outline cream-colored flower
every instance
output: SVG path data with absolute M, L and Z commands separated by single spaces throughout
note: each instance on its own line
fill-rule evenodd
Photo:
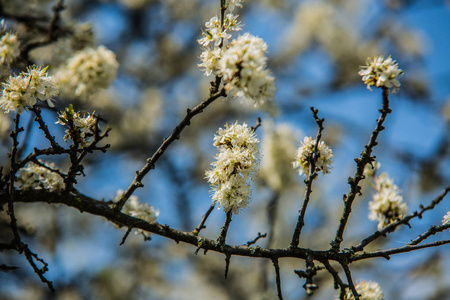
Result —
M 68 60 L 66 64 L 61 67 L 56 74 L 57 79 L 61 86 L 61 90 L 65 96 L 72 97 L 79 97 L 83 99 L 87 99 L 101 89 L 106 88 L 113 82 L 117 75 L 118 65 L 115 54 L 104 46 L 100 46 L 96 49 L 92 48 L 86 48 L 78 52 Z
M 64 182 L 62 177 L 57 173 L 50 170 L 51 169 L 56 170 L 55 164 L 46 162 L 47 163 L 43 164 L 49 168 L 46 168 L 37 164 L 30 162 L 24 167 L 18 170 L 17 174 L 17 178 L 15 183 L 17 188 L 25 190 L 32 189 L 44 189 L 50 191 L 50 192 L 57 191 L 64 189 Z
M 250 184 L 247 182 L 252 179 L 259 160 L 259 153 L 258 140 L 253 130 L 245 123 L 241 125 L 237 123 L 230 125 L 226 124 L 224 128 L 220 128 L 214 138 L 214 145 L 218 148 L 219 152 L 215 157 L 216 161 L 210 164 L 213 167 L 205 172 L 206 178 L 210 184 L 214 193 L 212 198 L 214 202 L 219 203 L 219 209 L 221 206 L 226 213 L 230 210 L 237 215 L 241 209 L 246 207 L 250 198 L 251 192 Z
M 402 197 L 400 189 L 394 184 L 393 180 L 389 177 L 387 173 L 382 173 L 380 176 L 375 178 L 375 184 L 374 188 L 376 192 L 372 198 L 373 200 L 369 202 L 369 211 L 370 209 L 369 218 L 371 220 L 378 220 L 378 230 L 380 230 L 391 223 L 401 218 L 406 215 L 408 208 Z
M 51 100 L 58 92 L 58 86 L 53 76 L 48 76 L 47 72 L 47 68 L 41 69 L 35 65 L 27 69 L 27 72 L 23 72 L 16 76 L 9 76 L 7 82 L 2 84 L 4 88 L 0 100 L 0 107 L 7 113 L 15 110 L 19 115 L 27 108 L 36 105 L 37 100 L 46 101 L 49 106 L 53 108 L 53 104 Z
M 296 153 L 295 159 L 293 163 L 293 167 L 297 169 L 298 168 L 299 175 L 306 174 L 304 175 L 308 176 L 310 167 L 310 162 L 312 158 L 316 141 L 309 137 L 305 137 L 303 141 L 298 149 Z M 316 171 L 321 171 L 325 174 L 330 172 L 333 155 L 331 149 L 326 145 L 324 141 L 320 141 L 318 145 L 318 152 L 319 156 L 317 162 L 315 163 Z
M 396 92 L 400 86 L 400 83 L 397 78 L 403 73 L 403 70 L 399 69 L 397 63 L 389 56 L 386 60 L 382 55 L 377 57 L 367 59 L 367 65 L 361 67 L 361 70 L 357 73 L 362 76 L 362 80 L 366 84 L 368 89 L 371 90 L 370 86 L 383 87 L 381 88 L 392 89 L 392 93 Z
M 357 284 L 355 288 L 360 295 L 360 300 L 384 300 L 384 295 L 382 290 L 380 286 L 377 282 L 371 281 L 362 281 L 358 284 Z M 347 300 L 353 300 L 355 299 L 351 290 L 348 288 L 345 295 L 344 299 Z

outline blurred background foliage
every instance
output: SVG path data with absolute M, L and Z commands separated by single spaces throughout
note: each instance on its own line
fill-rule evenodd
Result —
M 368 91 L 357 74 L 358 68 L 372 55 L 392 55 L 404 71 L 400 92 L 391 96 L 392 111 L 375 151 L 382 171 L 387 171 L 400 187 L 411 211 L 434 198 L 449 183 L 450 65 L 447 54 L 450 46 L 450 5 L 449 1 L 393 0 L 334 0 L 312 1 L 286 0 L 249 0 L 237 11 L 246 31 L 265 39 L 269 47 L 269 67 L 275 76 L 278 90 L 274 102 L 262 110 L 236 101 L 218 100 L 197 117 L 144 180 L 144 187 L 136 192 L 138 198 L 160 210 L 159 222 L 181 230 L 192 231 L 210 206 L 210 194 L 204 175 L 215 154 L 212 139 L 215 131 L 226 123 L 243 122 L 253 125 L 260 116 L 263 126 L 256 131 L 262 142 L 262 166 L 250 206 L 232 220 L 227 243 L 240 245 L 255 238 L 259 231 L 270 235 L 257 243 L 262 247 L 287 247 L 291 238 L 304 190 L 302 180 L 289 165 L 303 136 L 315 136 L 317 127 L 308 107 L 315 106 L 325 121 L 325 141 L 332 146 L 335 157 L 332 173 L 316 180 L 300 246 L 328 250 L 342 210 L 342 195 L 348 191 L 347 178 L 355 172 L 354 158 L 358 157 L 373 130 L 381 103 L 381 90 Z M 109 88 L 85 98 L 63 95 L 56 100 L 56 111 L 61 111 L 71 102 L 77 110 L 99 113 L 112 129 L 107 141 L 113 146 L 105 155 L 94 154 L 85 165 L 86 178 L 80 178 L 77 187 L 81 192 L 98 199 L 111 200 L 119 189 L 126 189 L 133 177 L 187 111 L 207 96 L 212 78 L 206 78 L 197 67 L 201 50 L 198 43 L 204 23 L 219 12 L 220 0 L 76 0 L 67 0 L 56 41 L 31 51 L 27 60 L 18 60 L 10 69 L 15 75 L 30 63 L 48 66 L 51 74 L 72 54 L 86 47 L 104 45 L 116 54 L 119 65 L 118 77 Z M 20 267 L 0 274 L 0 299 L 272 299 L 276 297 L 273 268 L 267 262 L 256 259 L 232 257 L 228 279 L 224 280 L 224 256 L 214 253 L 194 255 L 195 248 L 154 236 L 145 243 L 140 235 L 130 235 L 125 244 L 118 246 L 125 232 L 100 219 L 63 206 L 18 203 L 15 207 L 22 237 L 49 265 L 48 278 L 53 281 L 57 291 L 53 294 L 40 282 L 22 256 L 13 251 L 2 250 L 0 263 Z M 395 256 L 388 262 L 380 259 L 352 264 L 354 280 L 377 280 L 385 291 L 386 299 L 443 299 L 450 294 L 450 256 L 444 247 Z M 17 33 L 23 45 L 45 38 L 55 0 L 0 0 L 0 17 L 5 18 L 8 29 Z M 376 230 L 376 223 L 367 219 L 371 188 L 366 182 L 362 195 L 355 203 L 343 246 L 349 248 Z M 441 221 L 449 205 L 445 203 L 421 219 L 370 246 L 368 250 L 400 246 Z M 304 267 L 304 262 L 285 258 L 279 262 L 285 299 L 306 299 L 302 281 L 292 271 Z M 30 113 L 23 113 L 22 124 L 29 132 L 24 153 L 47 145 Z M 7 153 L 12 145 L 8 135 L 12 125 L 9 115 L 0 115 L 0 165 L 8 169 Z M 322 273 L 317 278 L 320 288 L 311 299 L 332 299 L 336 294 L 329 274 Z M 211 238 L 217 237 L 226 214 L 215 209 L 201 234 Z M 43 118 L 62 144 L 63 129 L 54 124 L 57 112 L 45 109 Z M 6 214 L 2 212 L 0 220 L 0 242 L 7 244 L 12 238 Z M 52 157 L 61 169 L 69 167 L 65 157 Z M 449 238 L 447 232 L 439 234 L 438 239 Z

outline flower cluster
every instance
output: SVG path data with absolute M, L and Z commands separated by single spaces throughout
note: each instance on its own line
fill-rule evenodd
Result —
M 103 46 L 99 46 L 97 49 L 91 48 L 86 48 L 76 53 L 69 59 L 65 65 L 60 68 L 56 75 L 61 86 L 62 92 L 67 96 L 74 96 L 86 99 L 97 92 L 101 88 L 107 88 L 113 81 L 116 77 L 118 69 L 118 63 L 114 53 Z
M 377 282 L 371 281 L 362 281 L 358 284 L 355 287 L 357 291 L 361 296 L 360 297 L 361 300 L 384 300 L 384 295 L 382 290 L 380 286 Z M 345 300 L 353 300 L 355 299 L 353 294 L 351 290 L 348 288 L 344 297 Z
M 241 209 L 246 207 L 251 194 L 250 184 L 248 182 L 253 176 L 259 161 L 259 153 L 258 140 L 253 130 L 244 123 L 241 125 L 237 123 L 230 125 L 226 124 L 224 128 L 220 128 L 214 138 L 214 145 L 218 148 L 219 152 L 215 157 L 216 161 L 211 164 L 212 168 L 206 171 L 206 178 L 212 187 L 214 194 L 212 198 L 215 203 L 219 203 L 219 208 L 222 207 L 225 212 L 231 211 L 237 215 Z
M 69 129 L 66 130 L 66 135 L 64 136 L 64 140 L 66 143 L 69 137 L 74 141 L 82 145 L 82 146 L 86 146 L 89 141 L 88 138 L 93 136 L 95 130 L 96 122 L 96 118 L 94 117 L 94 113 L 81 115 L 81 112 L 75 112 L 72 105 L 69 105 L 64 112 L 60 112 L 58 115 L 58 120 L 55 124 L 60 124 L 64 126 L 69 126 Z
M 370 86 L 374 86 L 389 89 L 393 88 L 392 93 L 396 92 L 400 86 L 400 82 L 398 81 L 397 77 L 403 73 L 403 70 L 399 69 L 397 63 L 390 56 L 386 59 L 382 56 L 378 56 L 367 60 L 366 66 L 362 66 L 360 71 L 357 73 L 362 76 L 362 80 L 366 84 L 368 89 L 371 90 Z
M 276 91 L 275 83 L 275 79 L 266 67 L 268 58 L 264 55 L 267 50 L 267 44 L 261 39 L 247 33 L 233 40 L 231 44 L 227 49 L 223 51 L 222 56 L 218 63 L 219 73 L 223 78 L 227 82 L 225 86 L 228 93 L 231 97 L 241 98 L 247 100 L 253 100 L 256 105 L 261 105 L 269 99 L 273 99 Z
M 154 207 L 146 203 L 142 203 L 138 200 L 137 196 L 132 195 L 127 201 L 124 206 L 122 210 L 123 213 L 129 215 L 133 217 L 138 218 L 147 222 L 155 222 L 159 214 L 159 210 L 155 210 Z M 149 233 L 144 231 L 140 229 L 135 230 L 135 234 L 142 234 L 145 238 L 149 238 Z M 123 190 L 118 190 L 116 196 L 113 200 L 113 202 L 117 202 L 123 194 Z
M 4 25 L 4 19 L 0 23 L 0 60 L 1 64 L 7 68 L 9 68 L 9 65 L 21 54 L 19 49 L 20 43 L 16 34 L 8 33 Z
M 450 211 L 447 211 L 446 216 L 445 214 L 442 220 L 442 225 L 446 225 L 450 224 Z
M 54 106 L 50 99 L 58 93 L 58 86 L 53 76 L 48 76 L 47 71 L 48 67 L 42 69 L 37 66 L 32 66 L 27 69 L 27 72 L 23 72 L 16 76 L 9 76 L 7 82 L 3 83 L 3 90 L 0 99 L 0 107 L 7 113 L 17 110 L 17 114 L 21 114 L 27 107 L 31 107 L 36 104 L 37 100 L 46 101 L 50 108 Z
M 299 175 L 305 174 L 305 175 L 309 174 L 310 164 L 314 151 L 316 140 L 314 140 L 310 137 L 305 137 L 303 141 L 297 151 L 295 157 L 293 164 L 293 168 L 298 168 Z M 333 155 L 332 150 L 321 140 L 318 145 L 318 151 L 319 157 L 315 164 L 316 170 L 313 172 L 321 171 L 325 174 L 330 172 Z
M 18 170 L 17 174 L 16 185 L 19 189 L 25 190 L 32 189 L 43 189 L 47 190 L 51 192 L 56 191 L 61 191 L 64 187 L 64 182 L 62 177 L 56 172 L 56 168 L 54 163 L 45 163 L 40 162 L 41 165 L 31 162 L 24 167 Z
M 232 41 L 229 45 L 225 44 L 231 37 L 230 31 L 238 31 L 242 29 L 241 23 L 237 20 L 238 16 L 231 13 L 228 13 L 222 23 L 216 15 L 209 21 L 205 23 L 206 29 L 203 33 L 203 37 L 197 41 L 203 46 L 203 51 L 200 57 L 202 62 L 199 66 L 202 68 L 207 76 L 212 73 L 223 78 L 228 95 L 233 98 L 240 98 L 246 100 L 253 100 L 256 105 L 260 105 L 269 100 L 273 99 L 276 91 L 275 80 L 270 71 L 266 68 L 267 64 L 267 58 L 265 54 L 267 47 L 266 43 L 261 39 L 247 33 Z M 241 1 L 235 0 L 226 2 L 225 6 L 230 12 L 236 7 L 242 7 Z
M 294 158 L 296 134 L 291 126 L 287 124 L 281 124 L 275 127 L 271 122 L 265 122 L 264 127 L 264 137 L 262 141 L 262 156 L 261 167 L 259 175 L 273 190 L 281 192 L 281 191 L 295 183 L 297 178 L 295 172 L 291 167 L 291 163 Z
M 401 218 L 406 214 L 408 209 L 406 203 L 403 202 L 403 198 L 400 189 L 396 186 L 391 178 L 385 172 L 374 179 L 375 183 L 374 188 L 376 192 L 372 198 L 373 200 L 369 202 L 369 208 L 370 212 L 368 216 L 370 220 L 378 220 L 378 230 L 379 230 L 391 223 Z

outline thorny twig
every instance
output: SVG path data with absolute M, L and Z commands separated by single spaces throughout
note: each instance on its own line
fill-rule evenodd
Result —
M 302 206 L 299 212 L 297 223 L 295 228 L 290 247 L 297 247 L 299 243 L 301 231 L 305 223 L 304 222 L 305 215 L 312 191 L 312 184 L 314 180 L 317 176 L 316 163 L 318 161 L 320 154 L 318 150 L 318 146 L 320 142 L 322 136 L 322 132 L 324 129 L 323 125 L 324 119 L 320 119 L 318 116 L 318 110 L 311 107 L 314 118 L 316 122 L 319 127 L 315 143 L 313 152 L 309 158 L 310 167 L 308 176 L 305 180 L 306 188 Z
M 358 183 L 365 178 L 363 174 L 366 164 L 370 163 L 375 160 L 372 156 L 372 149 L 378 144 L 377 140 L 379 133 L 385 129 L 383 125 L 387 115 L 391 113 L 391 109 L 389 107 L 389 89 L 383 87 L 383 96 L 382 109 L 379 110 L 381 114 L 377 120 L 377 124 L 370 137 L 368 144 L 366 145 L 359 158 L 355 159 L 357 166 L 355 176 L 348 179 L 348 182 L 350 186 L 350 190 L 348 196 L 344 195 L 343 199 L 344 203 L 344 208 L 334 240 L 331 243 L 331 250 L 338 252 L 343 239 L 344 231 L 350 215 L 353 202 L 357 196 L 361 194 L 361 188 Z
M 136 175 L 134 180 L 123 194 L 120 199 L 117 203 L 115 207 L 115 211 L 120 211 L 128 199 L 133 193 L 136 189 L 143 186 L 142 181 L 144 177 L 150 170 L 155 168 L 155 164 L 164 153 L 167 148 L 176 140 L 180 138 L 180 135 L 185 128 L 190 125 L 191 119 L 195 116 L 203 111 L 203 110 L 217 99 L 223 96 L 226 96 L 225 89 L 222 88 L 220 91 L 216 91 L 210 95 L 210 97 L 203 101 L 192 110 L 188 109 L 186 115 L 183 119 L 175 128 L 170 136 L 166 139 L 163 142 L 153 155 L 148 159 L 146 165 L 140 170 L 136 172 Z M 217 90 L 219 89 L 218 85 L 214 88 Z M 216 78 L 216 84 L 217 80 L 220 85 L 220 79 L 219 82 Z

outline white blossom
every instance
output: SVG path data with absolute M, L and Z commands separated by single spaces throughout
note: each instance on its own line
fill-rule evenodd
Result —
M 372 199 L 369 203 L 369 208 L 370 212 L 368 216 L 370 220 L 378 220 L 378 230 L 380 230 L 384 227 L 406 215 L 408 208 L 402 197 L 400 189 L 396 186 L 391 178 L 384 172 L 378 177 L 374 178 L 375 184 L 374 188 L 376 193 L 373 195 Z
M 197 65 L 201 68 L 204 70 L 206 76 L 208 76 L 212 73 L 217 73 L 218 69 L 218 62 L 221 56 L 222 52 L 221 48 L 217 47 L 213 49 L 207 48 L 205 48 L 200 57 L 202 63 Z
M 234 10 L 236 6 L 237 7 L 242 7 L 242 4 L 240 4 L 244 1 L 242 0 L 227 0 L 225 5 L 228 11 L 230 11 L 230 12 Z
M 229 96 L 246 100 L 253 100 L 256 105 L 261 105 L 268 100 L 272 100 L 276 91 L 275 80 L 268 69 L 266 69 L 267 61 L 265 54 L 267 50 L 267 45 L 262 39 L 246 33 L 231 42 L 230 46 L 224 50 L 221 58 L 218 63 L 218 75 L 222 76 L 226 83 L 225 87 Z
M 390 55 L 386 60 L 383 56 L 377 56 L 379 57 L 369 58 L 367 61 L 366 66 L 362 66 L 360 71 L 357 73 L 362 76 L 362 80 L 366 84 L 368 89 L 371 90 L 370 86 L 383 87 L 381 88 L 392 89 L 392 93 L 396 92 L 400 86 L 400 83 L 397 78 L 404 72 L 398 68 L 398 65 L 394 59 L 393 61 Z
M 0 39 L 0 59 L 1 63 L 7 67 L 20 55 L 20 51 L 19 49 L 20 43 L 18 39 L 17 35 L 10 33 L 4 33 L 4 34 Z
M 86 146 L 89 141 L 89 138 L 93 136 L 96 124 L 96 118 L 94 117 L 94 113 L 90 114 L 85 114 L 83 115 L 79 112 L 74 111 L 71 104 L 65 111 L 58 114 L 58 121 L 54 124 L 60 124 L 64 126 L 69 126 L 69 128 L 72 123 L 72 128 L 66 130 L 66 135 L 64 136 L 64 140 L 66 143 L 69 137 L 79 143 L 83 146 Z
M 264 137 L 261 144 L 262 152 L 262 156 L 261 167 L 259 175 L 274 191 L 281 191 L 296 182 L 296 172 L 292 169 L 291 164 L 294 158 L 296 147 L 295 142 L 297 134 L 291 126 L 287 124 L 281 124 L 276 126 L 271 122 L 264 122 Z
M 306 174 L 304 175 L 308 176 L 310 167 L 310 161 L 312 158 L 316 142 L 316 140 L 314 140 L 310 137 L 305 137 L 300 146 L 297 150 L 293 166 L 296 170 L 298 168 L 299 175 Z M 326 145 L 324 141 L 320 141 L 318 145 L 318 151 L 319 157 L 315 164 L 316 170 L 314 171 L 321 171 L 325 174 L 330 172 L 333 155 L 331 149 Z
M 227 33 L 227 32 L 226 28 L 222 28 L 218 17 L 214 16 L 208 21 L 205 24 L 206 29 L 202 32 L 203 38 L 199 39 L 198 42 L 201 45 L 205 47 L 212 43 L 215 45 L 213 46 L 219 46 L 222 42 L 223 39 L 227 39 L 231 38 L 231 34 Z
M 237 215 L 241 209 L 246 207 L 250 198 L 251 192 L 250 184 L 248 182 L 253 176 L 259 161 L 259 153 L 258 140 L 253 130 L 244 123 L 241 125 L 237 123 L 230 125 L 226 124 L 224 128 L 220 128 L 214 138 L 214 145 L 218 148 L 219 152 L 215 157 L 216 161 L 210 164 L 213 167 L 205 172 L 206 178 L 210 184 L 214 193 L 212 198 L 215 203 L 219 203 L 219 209 L 221 206 L 226 213 L 230 210 Z
M 360 295 L 360 300 L 384 300 L 384 295 L 382 290 L 380 286 L 377 282 L 371 281 L 362 281 L 358 284 L 357 284 L 355 288 Z M 349 287 L 348 289 L 347 287 L 346 293 L 344 299 L 347 300 L 353 300 L 355 299 L 353 294 Z
M 49 168 L 46 168 L 30 161 L 26 166 L 18 170 L 17 174 L 17 178 L 15 183 L 18 188 L 23 190 L 34 189 L 44 189 L 50 191 L 50 192 L 63 190 L 64 186 L 64 182 L 62 177 L 57 173 L 49 169 L 56 170 L 55 164 L 47 162 L 43 164 Z
M 50 108 L 54 106 L 50 99 L 58 93 L 58 86 L 53 76 L 48 76 L 47 71 L 48 67 L 41 69 L 37 66 L 32 66 L 27 69 L 27 72 L 23 72 L 16 76 L 9 76 L 7 82 L 3 83 L 3 90 L 0 99 L 0 107 L 7 113 L 17 110 L 17 114 L 21 114 L 27 107 L 31 107 L 36 104 L 37 100 L 46 101 Z
M 97 92 L 102 88 L 106 88 L 113 82 L 117 75 L 118 65 L 115 54 L 103 46 L 99 46 L 97 49 L 91 48 L 86 48 L 76 53 L 72 57 L 68 59 L 67 63 L 60 68 L 56 74 L 61 87 L 62 92 L 67 96 L 74 96 L 86 99 Z
M 445 214 L 442 220 L 442 225 L 446 225 L 450 224 L 450 211 L 447 211 L 446 216 Z
M 151 206 L 147 203 L 143 203 L 139 202 L 138 197 L 133 195 L 131 195 L 123 207 L 122 212 L 133 217 L 138 218 L 147 222 L 155 222 L 160 213 L 159 210 L 155 210 L 153 206 Z M 118 190 L 116 196 L 113 200 L 113 202 L 117 202 L 121 198 L 123 194 L 123 190 Z M 135 230 L 135 234 L 141 234 L 148 238 L 150 234 L 140 229 Z

